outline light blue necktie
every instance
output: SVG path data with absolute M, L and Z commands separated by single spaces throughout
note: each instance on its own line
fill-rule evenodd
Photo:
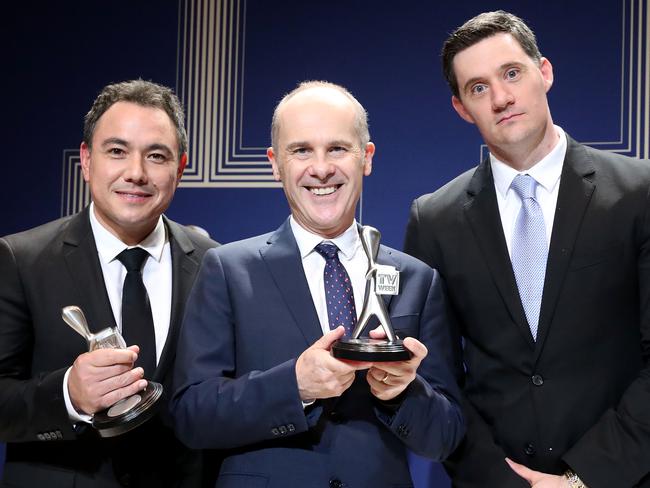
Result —
M 529 175 L 517 175 L 510 186 L 522 200 L 522 206 L 517 216 L 511 242 L 512 264 L 515 277 L 524 310 L 533 337 L 536 341 L 548 253 L 545 224 L 542 210 L 535 198 L 536 180 Z

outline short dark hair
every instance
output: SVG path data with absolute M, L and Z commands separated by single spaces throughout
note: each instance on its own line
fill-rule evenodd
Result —
M 538 63 L 542 57 L 538 48 L 536 38 L 533 32 L 524 22 L 521 18 L 502 10 L 490 12 L 484 12 L 466 22 L 451 33 L 444 44 L 441 52 L 443 72 L 453 94 L 459 98 L 459 89 L 453 66 L 453 60 L 458 53 L 484 39 L 500 33 L 510 34 L 517 40 L 526 54 Z
M 179 148 L 179 160 L 188 148 L 188 140 L 185 125 L 185 119 L 182 106 L 178 98 L 171 89 L 162 85 L 141 79 L 137 79 L 108 85 L 104 87 L 93 103 L 91 108 L 84 118 L 83 140 L 90 148 L 97 123 L 101 116 L 114 104 L 121 101 L 134 103 L 146 107 L 158 108 L 164 110 L 170 118 L 176 129 Z

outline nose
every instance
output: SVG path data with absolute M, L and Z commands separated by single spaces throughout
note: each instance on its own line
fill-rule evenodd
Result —
M 138 154 L 134 154 L 133 156 L 126 161 L 126 166 L 123 175 L 124 180 L 130 182 L 138 184 L 143 184 L 147 181 L 147 177 L 144 157 Z
M 310 166 L 309 170 L 310 175 L 322 181 L 326 180 L 333 175 L 336 171 L 336 167 L 323 155 L 318 155 L 313 161 Z
M 510 105 L 514 103 L 514 96 L 508 86 L 504 84 L 494 84 L 491 88 L 491 95 L 492 107 L 495 112 L 499 112 L 504 110 Z

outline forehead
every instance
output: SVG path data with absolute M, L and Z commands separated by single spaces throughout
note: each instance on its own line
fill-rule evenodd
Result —
M 143 106 L 132 102 L 119 101 L 110 106 L 102 115 L 97 122 L 93 136 L 93 141 L 98 138 L 117 137 L 127 140 L 150 138 L 169 140 L 171 138 L 175 143 L 177 136 L 173 122 L 164 110 L 156 107 Z
M 352 139 L 356 138 L 355 121 L 355 109 L 353 103 L 344 94 L 332 89 L 313 88 L 298 93 L 288 100 L 280 109 L 278 114 L 279 126 L 279 138 L 283 144 L 298 140 L 339 140 Z
M 460 86 L 462 86 L 464 80 L 476 77 L 485 76 L 499 70 L 504 65 L 511 63 L 532 63 L 533 61 L 525 52 L 519 43 L 512 35 L 504 33 L 500 33 L 486 38 L 471 46 L 459 52 L 454 58 L 453 62 L 454 72 Z

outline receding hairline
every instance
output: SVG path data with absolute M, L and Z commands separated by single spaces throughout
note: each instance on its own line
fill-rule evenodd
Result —
M 293 90 L 284 96 L 277 104 L 273 114 L 271 128 L 271 137 L 274 150 L 279 150 L 276 146 L 280 130 L 280 116 L 285 106 L 297 96 L 307 92 L 315 90 L 320 91 L 324 94 L 329 93 L 337 93 L 343 96 L 342 100 L 346 100 L 350 103 L 354 113 L 354 127 L 359 137 L 359 142 L 363 148 L 370 140 L 370 136 L 368 128 L 367 112 L 358 100 L 345 88 L 339 85 L 325 81 L 306 81 L 301 83 Z M 322 97 L 331 102 L 332 98 Z

